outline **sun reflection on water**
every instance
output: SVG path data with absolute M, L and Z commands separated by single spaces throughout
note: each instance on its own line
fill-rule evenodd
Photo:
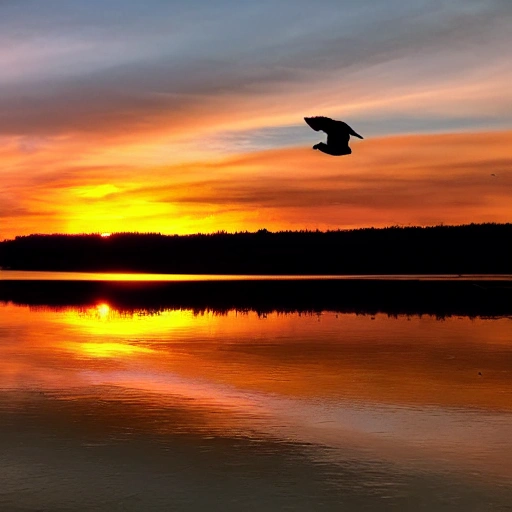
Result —
M 59 343 L 60 348 L 81 360 L 86 359 L 107 359 L 120 361 L 137 356 L 142 363 L 141 358 L 159 352 L 162 360 L 169 359 L 169 346 L 164 340 L 178 338 L 195 327 L 199 327 L 208 330 L 208 325 L 211 321 L 213 313 L 206 313 L 198 316 L 191 310 L 171 310 L 153 312 L 146 310 L 122 311 L 104 301 L 100 301 L 95 304 L 81 308 L 69 308 L 61 313 L 60 320 L 63 325 L 71 329 L 72 334 Z
M 83 308 L 70 308 L 64 311 L 61 318 L 64 324 L 85 335 L 91 335 L 96 338 L 113 337 L 119 342 L 136 339 L 151 337 L 158 337 L 164 334 L 169 334 L 173 332 L 186 330 L 197 324 L 208 322 L 209 314 L 197 316 L 192 310 L 170 310 L 154 312 L 145 310 L 122 311 L 105 302 L 99 302 L 91 306 Z
M 110 307 L 109 305 L 105 303 L 101 303 L 96 306 L 96 309 L 100 318 L 105 320 L 108 316 L 110 312 Z

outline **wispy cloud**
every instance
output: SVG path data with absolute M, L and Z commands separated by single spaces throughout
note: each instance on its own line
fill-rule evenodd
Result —
M 313 5 L 303 2 L 262 2 L 249 8 L 240 3 L 222 2 L 215 7 L 203 2 L 194 2 L 196 11 L 174 3 L 151 2 L 143 9 L 130 2 L 109 1 L 100 10 L 83 3 L 79 9 L 70 8 L 68 2 L 50 2 L 33 10 L 9 8 L 0 26 L 7 29 L 0 59 L 8 70 L 0 82 L 0 132 L 8 134 L 109 131 L 154 132 L 156 128 L 176 132 L 221 122 L 235 124 L 245 121 L 253 128 L 265 126 L 261 114 L 293 117 L 308 107 L 355 111 L 363 119 L 370 117 L 375 124 L 386 125 L 382 115 L 409 115 L 435 128 L 441 112 L 462 117 L 487 114 L 499 88 L 501 115 L 505 115 L 502 102 L 512 103 L 506 59 L 510 38 L 508 28 L 512 13 L 509 4 L 502 2 L 440 2 L 435 5 L 419 1 L 406 5 L 391 0 L 380 6 L 367 2 L 336 8 L 330 0 Z M 459 96 L 452 93 L 457 87 L 469 91 Z M 444 100 L 448 95 L 452 108 Z
M 114 0 L 66 1 L 0 1 L 0 216 L 0 238 L 35 231 L 113 231 L 123 229 L 170 232 L 196 232 L 200 230 L 305 227 L 509 220 L 510 132 L 496 132 L 512 127 L 512 74 L 508 57 L 511 37 L 512 5 L 508 0 L 438 0 L 341 2 L 333 0 L 264 0 L 251 4 L 233 0 L 180 2 L 157 0 L 142 2 Z M 349 159 L 326 159 L 306 148 L 324 137 L 309 130 L 302 117 L 321 114 L 344 119 L 365 136 Z M 448 137 L 426 136 L 447 131 L 462 132 Z
M 14 176 L 6 185 L 0 214 L 6 219 L 0 236 L 7 237 L 20 233 L 19 218 L 32 219 L 44 215 L 50 220 L 43 231 L 158 231 L 166 233 L 186 233 L 267 228 L 275 230 L 290 227 L 330 229 L 369 225 L 459 223 L 485 221 L 508 222 L 512 211 L 512 159 L 509 153 L 512 132 L 394 137 L 367 140 L 354 144 L 354 153 L 350 157 L 334 158 L 319 154 L 308 148 L 293 148 L 258 152 L 169 166 L 149 167 L 127 164 L 123 167 L 73 165 L 63 161 L 58 169 L 48 166 L 44 172 L 30 178 L 20 187 Z

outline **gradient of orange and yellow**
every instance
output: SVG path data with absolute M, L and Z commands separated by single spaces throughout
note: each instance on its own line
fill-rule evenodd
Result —
M 68 403 L 57 422 L 68 427 L 70 409 L 81 418 L 77 427 L 96 431 L 124 424 L 138 432 L 156 432 L 168 436 L 181 429 L 199 435 L 266 437 L 279 438 L 343 449 L 361 446 L 389 460 L 403 462 L 418 457 L 436 464 L 448 464 L 508 478 L 512 467 L 509 440 L 512 385 L 507 375 L 512 353 L 509 345 L 510 320 L 454 317 L 440 321 L 430 317 L 390 317 L 324 312 L 320 315 L 269 313 L 264 319 L 254 312 L 217 315 L 208 310 L 198 315 L 189 310 L 119 312 L 104 302 L 80 308 L 65 307 L 57 310 L 0 304 L 2 326 L 14 342 L 0 345 L 1 388 L 20 397 L 33 396 L 31 406 L 52 409 L 52 402 Z M 107 403 L 123 407 L 103 408 Z M 28 402 L 22 402 L 20 409 L 25 410 Z
M 391 0 L 378 5 L 368 1 L 340 10 L 336 3 L 324 0 L 313 6 L 301 0 L 297 3 L 263 1 L 250 7 L 225 0 L 213 6 L 198 0 L 189 5 L 148 1 L 143 13 L 135 2 L 103 1 L 99 17 L 97 1 L 69 3 L 58 0 L 27 13 L 22 2 L 2 5 L 0 49 L 0 63 L 6 71 L 0 78 L 0 240 L 30 233 L 138 232 L 186 233 L 267 229 L 331 229 L 369 226 L 455 224 L 475 222 L 508 222 L 512 220 L 512 74 L 507 62 L 512 5 L 506 2 L 440 1 L 435 6 L 416 0 L 407 4 Z M 312 132 L 301 120 L 309 115 L 326 115 L 348 121 L 366 140 L 354 142 L 352 156 L 333 158 L 310 150 L 325 135 Z

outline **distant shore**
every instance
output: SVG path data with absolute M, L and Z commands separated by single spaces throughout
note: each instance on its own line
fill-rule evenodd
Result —
M 77 271 L 88 272 L 133 272 L 179 274 L 329 275 L 418 274 L 512 274 L 512 224 L 495 224 L 489 223 L 457 226 L 371 228 L 322 232 L 318 231 L 290 231 L 273 233 L 263 229 L 254 233 L 219 233 L 208 235 L 171 236 L 158 234 L 116 233 L 106 237 L 99 234 L 79 235 L 29 235 L 0 243 L 0 268 L 16 270 Z

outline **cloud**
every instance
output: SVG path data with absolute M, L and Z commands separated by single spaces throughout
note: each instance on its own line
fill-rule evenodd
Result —
M 385 9 L 368 2 L 343 8 L 328 0 L 314 5 L 302 1 L 291 5 L 287 2 L 265 2 L 249 7 L 239 3 L 221 2 L 213 6 L 204 2 L 194 2 L 194 10 L 182 4 L 151 2 L 144 8 L 131 3 L 109 1 L 99 11 L 83 3 L 82 9 L 71 9 L 66 2 L 51 2 L 45 7 L 35 3 L 33 12 L 10 7 L 0 25 L 11 38 L 8 49 L 0 59 L 16 59 L 16 80 L 0 80 L 0 134 L 54 134 L 71 133 L 149 134 L 164 130 L 175 133 L 246 123 L 249 128 L 263 128 L 267 120 L 276 114 L 289 120 L 308 107 L 325 107 L 340 113 L 352 108 L 382 128 L 388 115 L 412 117 L 435 130 L 443 113 L 470 123 L 471 117 L 489 115 L 490 102 L 497 102 L 488 122 L 497 124 L 503 116 L 510 120 L 510 82 L 504 58 L 510 42 L 507 23 L 512 11 L 505 2 L 439 2 L 435 10 L 430 3 L 387 2 Z M 469 87 L 476 89 L 460 96 L 452 91 Z M 449 98 L 456 111 L 447 111 Z
M 428 0 L 344 3 L 334 0 L 264 0 L 250 4 L 233 0 L 180 2 L 152 0 L 143 3 L 117 0 L 81 2 L 26 0 L 0 3 L 0 102 L 1 209 L 4 215 L 0 235 L 35 229 L 85 230 L 103 221 L 100 231 L 114 231 L 121 227 L 167 232 L 311 225 L 321 227 L 397 222 L 423 222 L 506 219 L 511 216 L 508 201 L 510 132 L 484 134 L 491 130 L 508 129 L 512 122 L 512 72 L 508 61 L 512 4 L 507 0 Z M 366 137 L 355 144 L 351 158 L 325 160 L 307 148 L 325 136 L 310 131 L 301 119 L 307 115 L 327 115 L 347 121 Z M 451 136 L 406 137 L 397 135 L 465 131 Z M 490 183 L 486 181 L 492 171 L 500 176 Z M 46 225 L 37 220 L 47 212 Z
M 229 231 L 251 229 L 334 229 L 347 227 L 478 222 L 508 222 L 512 213 L 512 161 L 509 150 L 512 143 L 512 131 L 468 134 L 397 136 L 353 142 L 354 153 L 348 157 L 333 158 L 302 147 L 255 152 L 176 165 L 146 166 L 130 162 L 129 154 L 124 166 L 72 164 L 63 159 L 57 168 L 51 163 L 35 175 L 25 175 L 23 182 L 14 174 L 6 178 L 2 199 L 2 237 L 45 231 L 78 232 L 105 231 L 145 231 L 169 233 L 213 232 L 223 228 Z
M 373 161 L 366 171 L 357 166 L 357 173 L 348 162 L 349 174 L 342 172 L 320 176 L 315 175 L 315 160 L 302 149 L 299 153 L 303 160 L 303 166 L 296 168 L 296 177 L 281 178 L 280 161 L 290 157 L 291 150 L 277 155 L 268 155 L 268 160 L 260 163 L 269 170 L 261 177 L 242 177 L 238 180 L 231 177 L 172 188 L 168 196 L 160 198 L 156 190 L 155 195 L 160 200 L 178 203 L 192 203 L 226 205 L 234 207 L 255 209 L 268 208 L 282 209 L 291 208 L 314 209 L 327 206 L 340 207 L 357 207 L 370 209 L 375 212 L 392 209 L 411 215 L 426 208 L 453 209 L 485 207 L 492 209 L 496 200 L 503 204 L 512 199 L 512 159 L 491 159 L 480 161 L 463 161 L 438 164 L 409 159 L 396 166 L 392 173 L 385 169 L 379 170 L 379 161 Z M 492 179 L 491 171 L 501 177 L 500 183 Z M 439 151 L 447 150 L 446 146 L 439 146 Z M 238 165 L 245 167 L 241 160 Z M 248 158 L 247 166 L 252 165 Z

